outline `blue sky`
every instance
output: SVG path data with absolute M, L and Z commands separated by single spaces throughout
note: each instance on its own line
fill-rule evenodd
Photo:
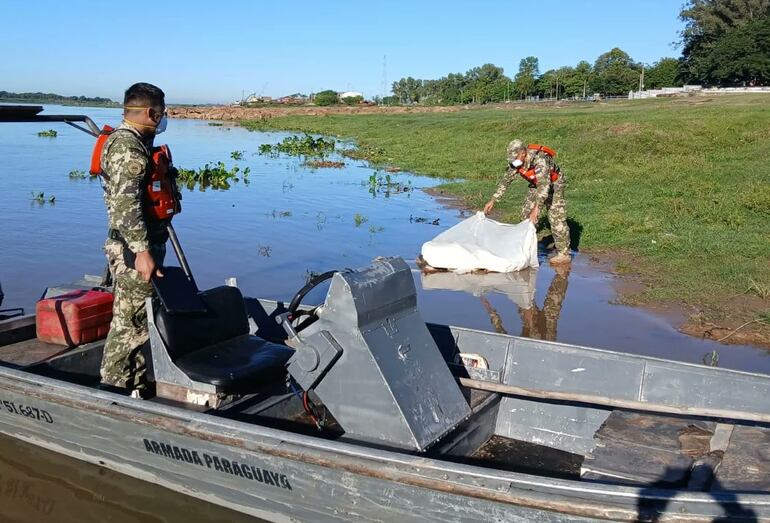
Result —
M 141 2 L 2 0 L 3 30 L 0 34 L 0 90 L 55 92 L 68 95 L 104 96 L 120 101 L 124 88 L 136 81 L 149 81 L 163 88 L 170 103 L 230 102 L 252 92 L 275 96 L 326 89 L 362 91 L 368 97 L 382 93 L 383 57 L 387 56 L 387 85 L 404 76 L 434 78 L 493 62 L 513 77 L 523 56 L 538 56 L 541 71 L 586 59 L 592 63 L 598 55 L 616 46 L 626 50 L 635 60 L 651 63 L 664 56 L 677 56 L 681 53 L 671 45 L 682 26 L 677 17 L 682 0 L 552 0 L 381 2 L 325 0 L 282 2 L 177 0 Z

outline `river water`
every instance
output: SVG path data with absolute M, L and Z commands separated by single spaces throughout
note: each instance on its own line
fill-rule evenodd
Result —
M 467 216 L 423 192 L 441 181 L 402 173 L 390 175 L 393 181 L 413 190 L 389 192 L 373 188 L 368 179 L 376 172 L 360 161 L 347 160 L 343 169 L 310 169 L 300 159 L 281 156 L 274 158 L 256 154 L 260 144 L 280 142 L 288 133 L 256 133 L 228 125 L 212 126 L 201 120 L 172 120 L 162 139 L 170 144 L 177 167 L 196 168 L 217 161 L 250 168 L 249 183 L 235 182 L 229 190 L 184 190 L 183 211 L 174 223 L 200 288 L 221 285 L 226 278 L 235 276 L 245 295 L 287 300 L 303 285 L 309 275 L 332 269 L 362 266 L 378 255 L 401 255 L 412 267 L 423 243 Z M 680 334 L 665 319 L 639 309 L 615 304 L 614 277 L 577 254 L 571 271 L 556 273 L 545 263 L 537 270 L 515 275 L 458 276 L 446 274 L 424 276 L 414 270 L 420 308 L 425 320 L 700 363 L 712 350 L 717 350 L 721 367 L 770 373 L 768 351 L 750 346 L 725 346 Z M 1 124 L 0 133 L 0 275 L 7 307 L 21 306 L 31 310 L 46 286 L 77 280 L 85 273 L 100 274 L 105 262 L 101 250 L 107 225 L 99 181 L 69 178 L 70 170 L 87 170 L 94 139 L 63 124 Z M 13 521 L 66 520 L 69 513 L 82 515 L 86 509 L 104 515 L 94 520 L 134 521 L 178 521 L 186 514 L 197 514 L 196 521 L 238 521 L 238 517 L 210 506 L 183 512 L 178 496 L 165 490 L 152 515 L 137 507 L 159 489 L 107 471 L 0 439 L 0 456 L 19 455 L 25 459 L 0 458 L 0 494 L 16 501 L 0 504 L 0 517 Z M 119 109 L 46 107 L 46 114 L 89 114 L 99 125 L 120 123 Z M 57 138 L 39 138 L 36 132 L 49 128 L 58 130 Z M 55 197 L 54 203 L 33 201 L 33 192 Z M 324 299 L 321 290 L 305 299 L 309 304 Z M 12 483 L 35 493 L 32 498 L 7 485 Z M 244 151 L 242 160 L 231 159 L 232 151 Z M 109 493 L 96 478 L 109 478 Z M 137 504 L 114 500 L 114 496 L 125 496 Z M 59 470 L 65 481 L 55 482 Z

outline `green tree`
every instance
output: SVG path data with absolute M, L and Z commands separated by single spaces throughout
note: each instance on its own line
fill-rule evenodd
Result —
M 652 89 L 657 89 L 665 87 L 677 87 L 683 85 L 682 81 L 678 77 L 680 62 L 677 58 L 666 57 L 659 60 L 650 67 L 645 70 L 644 81 L 645 88 Z
M 539 75 L 539 59 L 533 56 L 529 56 L 520 61 L 518 73 L 514 76 L 514 90 L 519 97 L 524 98 L 534 93 L 536 85 L 536 81 Z
M 333 105 L 338 103 L 338 95 L 335 91 L 331 90 L 325 90 L 315 94 L 314 99 L 314 103 L 319 106 L 326 106 Z
M 704 68 L 700 73 L 707 83 L 725 85 L 766 85 L 770 80 L 770 16 L 762 19 L 730 29 L 716 41 L 708 56 L 704 58 L 702 64 Z
M 609 96 L 626 94 L 631 90 L 638 88 L 639 76 L 639 65 L 634 63 L 630 56 L 625 52 L 617 47 L 599 56 L 596 61 L 593 68 L 593 77 L 592 86 L 595 91 Z
M 686 80 L 709 83 L 722 83 L 723 79 L 713 74 L 714 60 L 711 54 L 718 45 L 718 41 L 728 33 L 751 23 L 767 18 L 770 14 L 770 0 L 688 0 L 680 13 L 680 19 L 686 24 L 680 35 L 683 49 L 680 73 Z M 721 57 L 725 55 L 725 50 L 741 39 L 745 44 L 745 33 L 738 32 L 730 37 L 728 41 L 722 43 Z M 738 66 L 752 68 L 747 63 Z

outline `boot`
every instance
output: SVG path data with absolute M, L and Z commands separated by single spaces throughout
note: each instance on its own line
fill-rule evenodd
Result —
M 553 266 L 558 265 L 567 265 L 571 264 L 571 257 L 569 254 L 559 253 L 549 259 L 549 264 Z

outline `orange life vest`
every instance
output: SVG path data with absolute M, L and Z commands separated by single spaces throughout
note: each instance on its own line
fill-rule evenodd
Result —
M 537 186 L 537 179 L 535 169 L 531 168 L 526 170 L 522 167 L 520 167 L 515 170 L 519 174 L 532 186 Z M 552 148 L 537 144 L 528 144 L 528 150 L 540 152 L 541 151 L 552 158 L 556 156 L 556 152 Z M 550 179 L 551 183 L 557 181 L 560 175 L 559 171 L 553 168 L 550 173 Z
M 172 158 L 168 145 L 162 145 L 151 150 L 151 167 L 146 176 L 146 184 L 143 197 L 143 205 L 146 217 L 155 220 L 166 220 L 181 212 L 181 205 L 177 197 L 175 188 L 171 176 Z M 106 177 L 101 167 L 101 162 L 104 146 L 108 138 L 116 130 L 109 125 L 105 125 L 97 138 L 91 158 L 90 174 Z

